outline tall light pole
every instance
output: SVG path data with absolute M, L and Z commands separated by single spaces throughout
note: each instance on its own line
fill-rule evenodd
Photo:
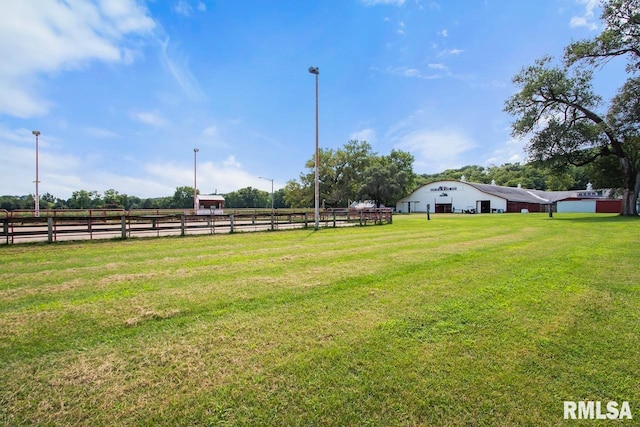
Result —
M 274 209 L 274 194 L 273 185 L 274 179 L 270 178 L 263 177 L 259 177 L 260 179 L 264 179 L 270 181 L 271 181 L 271 206 L 272 212 Z
M 319 230 L 319 142 L 318 144 L 319 136 L 318 109 L 318 87 L 319 67 L 309 67 L 308 71 L 315 76 L 315 124 L 316 128 L 315 133 L 315 180 L 315 205 L 314 210 L 315 226 L 315 230 Z
M 38 149 L 39 141 L 39 136 L 41 135 L 41 131 L 35 130 L 31 134 L 35 135 L 36 141 L 36 165 L 35 188 L 34 212 L 34 216 L 38 217 L 40 216 L 39 201 L 39 147 Z
M 194 153 L 194 214 L 197 214 L 198 207 L 197 198 L 197 154 L 199 151 L 198 147 L 193 149 Z

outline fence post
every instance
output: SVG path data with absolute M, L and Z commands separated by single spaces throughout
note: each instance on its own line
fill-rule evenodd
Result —
M 333 226 L 335 229 L 336 225 L 336 214 L 335 210 L 332 211 L 333 215 Z
M 230 214 L 232 215 L 229 215 L 230 227 L 230 233 L 234 233 L 234 214 Z
M 360 226 L 364 225 L 363 224 L 363 212 L 364 211 L 360 210 L 359 221 Z
M 121 215 L 121 237 L 123 240 L 126 239 L 127 235 L 126 230 L 127 232 L 126 223 L 126 217 L 125 215 Z
M 181 216 L 181 236 L 184 236 L 185 234 L 185 216 L 183 213 Z
M 275 227 L 274 229 L 274 213 L 272 209 L 271 216 L 271 231 L 274 231 Z
M 308 215 L 306 211 L 304 214 L 304 228 L 307 228 L 308 226 Z
M 8 219 L 5 218 L 3 224 L 3 234 L 7 235 L 6 236 L 6 240 L 7 246 L 9 243 L 9 232 L 8 223 Z
M 52 243 L 53 241 L 53 217 L 49 217 L 47 218 L 48 234 L 48 243 Z

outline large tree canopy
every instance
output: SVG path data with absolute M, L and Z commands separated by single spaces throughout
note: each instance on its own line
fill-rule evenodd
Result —
M 373 199 L 378 204 L 392 205 L 397 200 L 412 190 L 415 182 L 415 175 L 412 168 L 414 159 L 410 153 L 394 150 L 387 156 L 380 156 L 372 151 L 371 145 L 365 141 L 350 140 L 343 147 L 336 149 L 319 149 L 319 170 L 320 198 L 325 207 L 347 206 L 351 200 Z M 301 184 L 291 180 L 285 189 L 285 198 L 293 206 L 309 206 L 313 204 L 314 173 L 315 159 L 312 158 L 305 163 L 309 171 L 300 177 Z
M 603 157 L 614 156 L 618 161 L 617 173 L 621 178 L 623 189 L 622 215 L 637 215 L 636 204 L 640 190 L 640 160 L 638 154 L 639 123 L 638 104 L 638 82 L 632 78 L 623 86 L 611 103 L 608 113 L 602 111 L 602 99 L 592 91 L 592 70 L 585 67 L 571 67 L 580 60 L 593 65 L 612 57 L 628 54 L 632 55 L 629 70 L 637 69 L 640 58 L 638 47 L 640 22 L 638 7 L 640 0 L 611 0 L 605 6 L 603 14 L 606 29 L 595 40 L 576 42 L 566 49 L 564 66 L 554 64 L 549 56 L 536 61 L 534 65 L 524 68 L 513 80 L 519 91 L 506 101 L 505 110 L 516 118 L 511 126 L 515 137 L 532 136 L 526 148 L 532 159 L 556 165 L 569 164 L 579 166 L 601 161 Z
M 601 17 L 605 26 L 604 31 L 592 40 L 584 40 L 572 43 L 565 49 L 565 60 L 569 66 L 581 61 L 593 66 L 599 65 L 614 57 L 625 56 L 628 60 L 628 72 L 640 71 L 640 0 L 611 0 L 604 3 L 603 12 Z

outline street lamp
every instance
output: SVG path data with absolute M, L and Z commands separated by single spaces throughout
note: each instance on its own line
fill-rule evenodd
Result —
M 270 181 L 271 181 L 271 208 L 273 212 L 274 206 L 274 195 L 273 184 L 274 180 L 272 178 L 260 177 L 258 178 L 263 179 Z
M 34 216 L 38 217 L 40 216 L 39 201 L 39 164 L 38 166 L 39 160 L 38 150 L 39 140 L 39 136 L 41 135 L 41 131 L 35 130 L 31 134 L 35 135 L 36 141 L 36 167 L 35 190 L 34 212 Z
M 194 214 L 197 214 L 198 205 L 197 198 L 197 171 L 196 167 L 197 163 L 197 154 L 199 151 L 198 147 L 193 149 L 194 153 Z
M 315 136 L 315 200 L 314 207 L 315 215 L 314 213 L 315 223 L 315 230 L 319 230 L 319 146 L 318 141 L 319 137 L 318 124 L 318 87 L 319 67 L 309 67 L 308 72 L 315 75 L 315 123 L 316 127 Z

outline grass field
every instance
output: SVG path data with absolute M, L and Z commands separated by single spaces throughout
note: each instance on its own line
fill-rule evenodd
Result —
M 632 424 L 640 422 L 640 220 L 607 215 L 502 215 L 433 215 L 430 222 L 422 215 L 396 216 L 392 225 L 194 237 L 8 246 L 0 247 L 0 424 L 115 425 L 448 425 L 457 426 L 516 425 L 563 425 L 563 400 L 628 401 L 633 413 Z M 569 425 L 592 425 L 595 421 L 571 421 Z

